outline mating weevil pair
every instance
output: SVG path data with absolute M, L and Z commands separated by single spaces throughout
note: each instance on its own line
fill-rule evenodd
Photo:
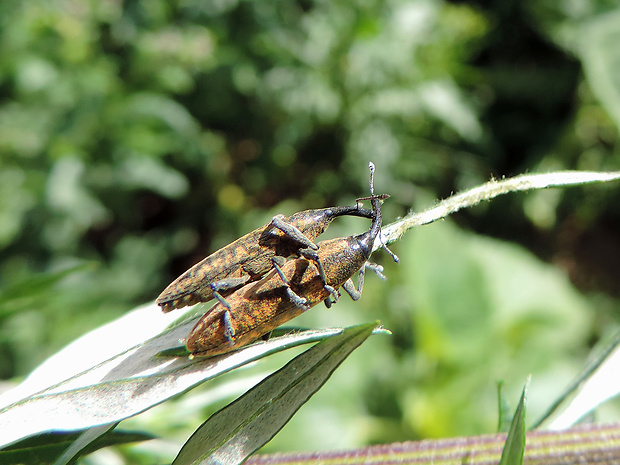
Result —
M 271 248 L 266 254 L 269 258 L 284 257 L 277 252 L 283 252 L 302 257 L 285 263 L 272 259 L 273 269 L 269 272 L 269 260 L 262 257 L 260 261 L 267 274 L 259 280 L 248 284 L 256 275 L 247 275 L 234 292 L 230 287 L 212 286 L 212 282 L 195 282 L 192 287 L 189 277 L 198 275 L 200 265 L 204 266 L 206 259 L 184 274 L 166 289 L 158 301 L 165 311 L 196 302 L 186 298 L 177 303 L 173 290 L 176 283 L 183 281 L 187 290 L 183 297 L 189 295 L 192 300 L 204 295 L 208 301 L 215 296 L 219 302 L 197 322 L 187 340 L 187 347 L 193 355 L 211 356 L 229 352 L 255 340 L 322 301 L 329 305 L 331 296 L 338 298 L 337 289 L 342 286 L 354 300 L 359 299 L 363 287 L 364 269 L 381 228 L 381 200 L 388 196 L 375 196 L 373 182 L 374 166 L 371 162 L 371 178 L 370 182 L 372 211 L 351 207 L 337 207 L 309 212 L 324 212 L 317 217 L 324 219 L 319 235 L 335 217 L 327 212 L 336 211 L 341 213 L 336 215 L 350 214 L 373 218 L 371 228 L 364 234 L 320 242 L 317 246 L 311 240 L 305 241 L 298 235 L 293 239 L 298 248 L 282 247 L 278 241 L 270 242 Z M 259 237 L 272 226 L 267 225 L 231 244 L 238 248 L 238 242 L 249 237 Z M 359 271 L 357 289 L 350 278 Z M 286 230 L 278 228 L 286 234 L 285 240 L 292 239 Z M 316 247 L 299 248 L 309 242 Z M 223 272 L 207 270 L 212 276 Z M 218 291 L 225 290 L 227 294 L 225 299 Z M 207 289 L 201 293 L 195 289 Z M 308 212 L 302 212 L 289 219 Z M 222 249 L 211 256 L 221 253 Z
M 163 291 L 157 299 L 157 303 L 165 312 L 203 302 L 207 302 L 215 298 L 222 304 L 226 306 L 225 296 L 247 283 L 259 279 L 276 266 L 283 264 L 283 260 L 290 256 L 300 256 L 316 262 L 322 277 L 326 275 L 316 255 L 317 245 L 312 241 L 322 234 L 336 217 L 346 215 L 373 218 L 373 212 L 358 206 L 335 207 L 302 211 L 288 217 L 276 215 L 270 223 L 249 233 L 210 255 L 180 276 Z

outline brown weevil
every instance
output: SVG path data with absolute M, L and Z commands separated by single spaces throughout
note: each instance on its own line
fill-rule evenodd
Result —
M 270 223 L 247 234 L 205 258 L 176 279 L 160 294 L 156 301 L 166 313 L 172 310 L 216 299 L 223 305 L 228 307 L 225 296 L 249 282 L 256 281 L 279 264 L 283 264 L 285 258 L 292 256 L 304 257 L 315 262 L 321 275 L 325 278 L 325 272 L 316 252 L 318 247 L 313 241 L 322 234 L 336 217 L 347 215 L 369 218 L 373 217 L 373 211 L 359 207 L 359 203 L 354 206 L 344 206 L 302 211 L 287 217 L 277 214 Z M 326 287 L 334 296 L 336 291 Z
M 257 282 L 247 284 L 227 297 L 229 308 L 218 303 L 198 321 L 190 333 L 186 343 L 188 349 L 194 356 L 211 356 L 225 353 L 241 347 L 269 333 L 277 327 L 330 297 L 330 292 L 324 284 L 336 290 L 342 286 L 354 301 L 360 298 L 363 286 L 364 269 L 372 251 L 376 238 L 381 234 L 381 200 L 388 196 L 374 196 L 373 181 L 374 166 L 371 162 L 371 180 L 372 224 L 368 232 L 359 235 L 333 239 L 320 242 L 317 255 L 324 269 L 325 279 L 322 278 L 315 261 L 302 258 L 290 260 L 281 266 L 276 263 L 274 269 Z M 351 278 L 359 270 L 357 289 Z

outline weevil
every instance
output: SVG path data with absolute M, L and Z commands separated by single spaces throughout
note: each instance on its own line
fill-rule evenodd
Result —
M 172 310 L 216 299 L 224 306 L 228 307 L 226 296 L 247 283 L 257 280 L 274 268 L 274 264 L 283 264 L 285 258 L 292 256 L 304 257 L 315 262 L 325 283 L 325 272 L 316 252 L 318 247 L 313 241 L 323 233 L 336 217 L 347 215 L 369 218 L 373 218 L 373 211 L 361 208 L 359 202 L 354 206 L 343 206 L 309 210 L 296 213 L 288 217 L 281 215 L 274 216 L 271 222 L 245 235 L 202 260 L 172 282 L 159 296 L 156 301 L 165 313 Z M 337 299 L 335 292 L 326 285 L 326 289 Z
M 315 262 L 302 258 L 287 261 L 283 266 L 276 265 L 273 270 L 258 281 L 244 286 L 228 296 L 229 309 L 218 303 L 207 313 L 201 317 L 188 336 L 186 343 L 188 349 L 193 356 L 212 356 L 229 352 L 245 345 L 269 333 L 277 327 L 330 297 L 330 293 L 325 287 Z M 324 270 L 327 284 L 336 290 L 343 287 L 353 300 L 359 300 L 363 287 L 365 266 L 371 254 L 375 241 L 381 230 L 381 200 L 387 196 L 374 196 L 373 179 L 374 165 L 371 164 L 371 201 L 373 209 L 373 220 L 370 229 L 363 234 L 328 240 L 320 242 L 317 253 Z M 359 271 L 357 289 L 351 278 Z M 389 252 L 397 262 L 397 257 Z

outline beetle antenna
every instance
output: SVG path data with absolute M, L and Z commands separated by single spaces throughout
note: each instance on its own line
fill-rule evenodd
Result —
M 391 256 L 396 263 L 400 262 L 398 256 L 391 251 L 387 246 L 383 240 L 381 232 L 381 222 L 380 203 L 383 198 L 388 198 L 383 195 L 376 196 L 374 192 L 374 178 L 375 166 L 373 162 L 369 162 L 370 178 L 370 198 L 372 202 L 373 209 L 378 218 L 376 218 L 377 223 L 378 233 L 377 234 L 382 248 Z
M 374 197 L 374 173 L 376 168 L 373 162 L 371 161 L 369 162 L 370 178 L 370 189 L 371 197 Z

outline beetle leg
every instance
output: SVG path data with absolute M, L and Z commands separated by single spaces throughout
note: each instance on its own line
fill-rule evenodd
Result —
M 224 308 L 221 315 L 224 326 L 224 334 L 229 344 L 233 344 L 233 340 L 235 333 L 231 320 L 231 309 L 230 305 L 224 297 L 220 293 L 220 291 L 228 290 L 240 287 L 250 279 L 249 275 L 244 277 L 236 278 L 229 278 L 211 283 L 210 285 L 213 295 Z
M 214 282 L 209 285 L 214 296 L 224 307 L 230 311 L 230 305 L 222 295 L 219 291 L 225 291 L 232 290 L 238 288 L 242 286 L 250 280 L 250 276 L 246 276 L 237 278 L 228 278 Z
M 221 316 L 224 327 L 224 335 L 227 340 L 229 344 L 233 345 L 233 340 L 235 333 L 231 320 L 231 308 L 229 303 L 215 290 L 213 294 L 222 306 L 224 308 L 221 312 Z
M 317 268 L 325 290 L 330 293 L 334 300 L 333 302 L 330 301 L 329 298 L 325 299 L 325 305 L 330 309 L 331 304 L 337 302 L 339 295 L 337 290 L 331 286 L 327 284 L 327 279 L 325 271 L 323 266 L 317 253 L 312 250 L 306 249 L 300 249 L 299 252 L 300 256 L 314 262 Z
M 340 297 L 340 292 L 330 286 L 326 285 L 325 287 L 328 292 L 332 292 L 328 290 L 330 289 L 334 290 L 333 291 L 332 295 L 336 297 L 335 298 L 333 302 L 328 296 L 324 301 L 325 306 L 329 309 L 333 303 L 336 303 L 338 298 Z
M 272 223 L 276 228 L 280 230 L 284 233 L 290 238 L 300 243 L 305 247 L 315 250 L 319 247 L 312 241 L 305 236 L 299 229 L 283 220 L 284 215 L 280 214 L 272 217 Z
M 377 236 L 379 236 L 379 240 L 382 248 L 391 256 L 395 263 L 399 263 L 399 257 L 390 250 L 385 243 L 381 234 L 381 233 Z
M 272 262 L 276 271 L 285 285 L 287 294 L 290 300 L 298 307 L 306 311 L 309 307 L 307 305 L 308 301 L 304 298 L 299 296 L 291 289 L 290 284 L 288 280 L 284 275 L 277 260 L 272 260 Z
M 381 265 L 369 262 L 366 262 L 365 267 L 373 271 L 380 279 L 385 280 L 387 279 L 385 275 L 383 273 L 384 269 Z
M 250 275 L 246 275 L 238 278 L 227 278 L 210 283 L 209 285 L 213 293 L 219 293 L 219 291 L 223 291 L 234 290 L 241 287 L 245 284 L 250 280 Z
M 230 309 L 226 309 L 223 313 L 222 318 L 224 325 L 224 335 L 228 342 L 228 344 L 232 346 L 234 343 L 233 339 L 235 335 L 234 329 L 232 325 Z
M 351 278 L 346 281 L 343 285 L 343 287 L 347 293 L 348 293 L 352 300 L 356 301 L 360 299 L 362 293 L 364 281 L 365 271 L 365 265 L 359 270 L 358 277 L 358 284 L 356 288 Z
M 218 299 L 222 305 L 221 309 L 207 313 L 200 318 L 199 322 L 192 331 L 194 334 L 198 328 L 203 329 L 221 317 L 224 328 L 224 336 L 230 346 L 234 343 L 235 332 L 232 324 L 230 310 L 230 305 L 224 299 L 220 300 L 221 296 Z

